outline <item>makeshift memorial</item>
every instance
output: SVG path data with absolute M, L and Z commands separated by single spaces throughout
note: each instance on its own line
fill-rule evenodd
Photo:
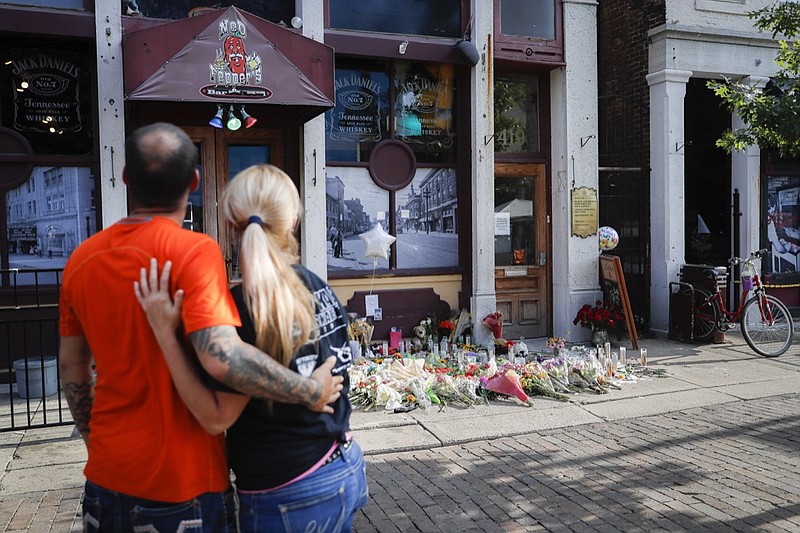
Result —
M 614 369 L 598 361 L 596 349 L 574 346 L 563 348 L 558 356 L 540 354 L 537 359 L 517 365 L 507 360 L 497 359 L 489 349 L 488 361 L 478 362 L 469 355 L 474 353 L 456 349 L 453 354 L 422 352 L 419 357 L 408 356 L 389 348 L 390 357 L 356 360 L 349 370 L 351 383 L 351 403 L 365 410 L 380 406 L 392 412 L 406 412 L 417 407 L 425 409 L 435 404 L 440 410 L 450 407 L 470 407 L 488 400 L 502 400 L 511 397 L 531 406 L 533 396 L 542 396 L 566 402 L 580 393 L 592 392 L 606 395 L 611 389 L 620 389 L 622 384 L 644 378 L 665 376 L 664 370 L 639 365 L 628 359 L 624 366 L 619 358 Z M 613 352 L 608 359 L 613 363 Z

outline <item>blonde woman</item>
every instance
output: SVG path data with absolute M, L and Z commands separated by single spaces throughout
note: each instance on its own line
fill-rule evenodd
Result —
M 344 377 L 344 388 L 331 413 L 318 413 L 294 405 L 221 393 L 226 387 L 219 385 L 206 388 L 174 335 L 178 325 L 183 294 L 178 290 L 172 303 L 168 290 L 171 264 L 167 263 L 160 277 L 153 262 L 149 274 L 143 270 L 136 291 L 170 367 L 177 388 L 194 415 L 211 433 L 228 429 L 226 437 L 230 464 L 235 474 L 240 506 L 240 525 L 243 532 L 280 531 L 350 531 L 354 513 L 368 501 L 368 491 L 362 450 L 350 435 L 349 383 L 347 369 L 351 363 L 346 312 L 328 285 L 298 263 L 298 245 L 293 233 L 301 212 L 299 193 L 289 177 L 272 165 L 250 166 L 230 180 L 221 199 L 226 221 L 241 235 L 240 262 L 243 282 L 232 290 L 244 324 L 238 334 L 296 372 L 308 376 L 331 355 L 338 357 L 332 372 Z

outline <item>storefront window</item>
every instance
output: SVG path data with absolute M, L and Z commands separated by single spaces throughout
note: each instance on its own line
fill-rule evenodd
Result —
M 375 32 L 444 37 L 461 37 L 461 0 L 335 0 L 329 2 L 331 28 Z
M 215 9 L 233 6 L 275 23 L 288 25 L 295 14 L 295 0 L 272 0 L 268 2 L 261 0 L 236 0 L 232 1 L 202 0 L 136 0 L 136 2 L 123 2 L 127 5 L 125 14 L 138 15 L 154 18 L 175 20 L 185 18 L 191 14 L 203 13 L 202 8 L 206 7 Z M 138 8 L 138 12 L 133 12 L 134 8 Z
M 389 192 L 380 188 L 371 178 L 366 168 L 337 167 L 328 169 L 326 177 L 326 209 L 328 248 L 328 271 L 373 271 L 373 259 L 364 256 L 364 245 L 358 235 L 367 231 L 379 223 L 389 233 Z M 378 258 L 377 269 L 389 269 L 389 264 L 386 259 Z
M 396 268 L 401 269 L 431 269 L 456 267 L 458 263 L 458 238 L 457 173 L 453 168 L 418 169 L 409 185 L 396 192 L 385 191 L 374 182 L 365 168 L 329 167 L 326 179 L 326 208 L 328 247 L 328 272 L 372 272 L 374 265 L 373 257 L 365 257 L 365 247 L 359 235 L 380 224 L 388 234 L 393 226 L 396 239 Z M 376 269 L 387 270 L 390 264 L 386 259 L 378 258 Z M 390 194 L 395 194 L 395 212 L 390 212 Z
M 800 176 L 794 175 L 767 175 L 767 239 L 769 243 L 770 261 L 768 267 L 768 272 L 775 273 L 793 273 L 800 272 Z
M 428 270 L 457 268 L 459 264 L 458 191 L 456 132 L 454 110 L 455 69 L 452 65 L 403 61 L 389 62 L 337 59 L 335 108 L 326 113 L 326 155 L 328 166 L 326 181 L 328 248 L 328 269 L 330 273 L 354 274 L 373 270 L 373 258 L 364 257 L 365 246 L 358 235 L 380 224 L 386 232 L 396 237 L 389 259 L 378 258 L 377 269 Z
M 457 182 L 455 168 L 439 168 L 437 169 L 421 169 L 417 171 L 411 185 L 397 192 L 397 210 L 396 214 L 397 240 L 397 268 L 402 269 L 439 268 L 454 267 L 458 265 L 458 227 Z
M 535 153 L 540 151 L 539 132 L 539 115 L 538 78 L 517 79 L 497 77 L 494 84 L 495 128 L 495 135 L 494 140 L 495 152 L 506 153 Z
M 495 176 L 495 264 L 499 266 L 522 265 L 534 263 L 536 259 L 535 255 L 536 245 L 536 231 L 534 213 L 534 181 L 535 177 L 521 177 Z
M 27 181 L 18 187 L 5 192 L 7 238 L 8 248 L 2 252 L 7 255 L 9 268 L 32 269 L 63 268 L 69 256 L 78 245 L 96 232 L 95 177 L 89 167 L 67 167 L 45 166 L 35 168 Z M 21 277 L 17 283 L 26 283 Z
M 68 9 L 83 9 L 84 7 L 85 0 L 4 0 L 4 3 L 18 5 L 45 7 L 52 7 Z
M 2 126 L 18 132 L 26 138 L 38 155 L 49 154 L 88 154 L 94 149 L 91 93 L 94 48 L 76 44 L 64 44 L 57 49 L 40 47 L 35 44 L 24 46 L 22 42 L 6 40 L 0 43 L 0 55 L 3 59 L 0 75 L 0 109 L 2 113 Z
M 555 26 L 555 0 L 500 0 L 500 20 L 502 34 L 512 36 L 520 36 L 537 38 L 545 40 L 554 40 L 556 35 Z
M 454 67 L 448 64 L 397 62 L 395 66 L 394 87 L 395 137 L 408 143 L 420 163 L 453 163 L 455 159 L 453 107 L 454 95 Z
M 368 162 L 370 154 L 375 145 L 388 137 L 389 97 L 389 78 L 385 64 L 367 61 L 337 60 L 335 83 L 336 100 L 334 108 L 325 114 L 326 130 L 326 156 L 329 161 L 358 162 Z

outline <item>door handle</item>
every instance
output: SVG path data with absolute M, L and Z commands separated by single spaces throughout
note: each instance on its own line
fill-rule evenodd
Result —
M 545 266 L 547 261 L 546 258 L 546 253 L 545 251 L 541 251 L 539 254 L 539 266 Z

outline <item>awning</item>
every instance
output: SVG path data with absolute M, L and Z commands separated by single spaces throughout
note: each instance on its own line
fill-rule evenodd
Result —
M 301 110 L 306 120 L 333 107 L 334 52 L 332 48 L 234 7 L 230 7 L 180 20 L 163 22 L 147 27 L 142 19 L 130 23 L 123 34 L 124 88 L 126 99 L 185 102 L 211 102 L 221 104 L 265 104 L 294 106 Z

